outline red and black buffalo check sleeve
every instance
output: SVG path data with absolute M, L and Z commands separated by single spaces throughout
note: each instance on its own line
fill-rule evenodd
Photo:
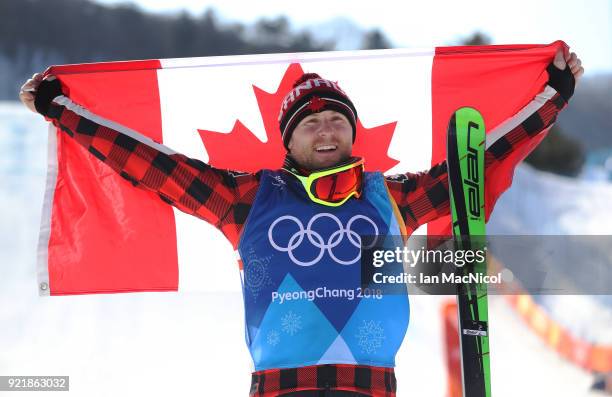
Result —
M 258 371 L 252 374 L 250 397 L 300 396 L 305 397 L 331 396 L 360 397 L 396 397 L 396 378 L 393 368 L 345 364 L 326 364 L 295 368 L 277 369 Z
M 443 161 L 424 173 L 410 173 L 386 176 L 386 182 L 392 197 L 396 202 L 406 225 L 407 233 L 409 235 L 420 226 L 450 213 L 450 201 L 448 187 L 447 161 Z M 551 127 L 560 111 L 568 104 L 559 93 L 556 93 L 534 112 L 521 121 L 516 127 L 511 129 L 489 146 L 485 154 L 485 168 L 489 169 L 502 161 L 512 152 L 545 130 Z
M 145 188 L 156 193 L 160 199 L 186 213 L 191 214 L 210 223 L 222 231 L 236 248 L 239 235 L 253 202 L 259 183 L 259 173 L 254 174 L 237 172 L 215 168 L 201 161 L 167 150 L 161 150 L 107 126 L 94 121 L 88 112 L 76 112 L 63 105 L 52 103 L 46 116 L 52 121 L 54 125 L 72 137 L 93 155 L 106 164 L 135 186 Z

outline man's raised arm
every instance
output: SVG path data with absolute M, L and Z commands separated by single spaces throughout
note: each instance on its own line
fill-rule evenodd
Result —
M 487 134 L 486 139 L 485 168 L 490 171 L 511 153 L 552 126 L 558 114 L 567 104 L 574 91 L 575 85 L 584 72 L 580 60 L 574 52 L 570 54 L 559 50 L 554 59 L 547 69 L 549 79 L 544 89 L 528 104 L 516 114 Z M 447 165 L 445 160 L 425 172 L 400 174 L 386 177 L 386 182 L 390 192 L 397 204 L 409 233 L 413 232 L 419 226 L 450 213 Z
M 22 86 L 19 99 L 30 109 L 43 115 L 57 127 L 73 138 L 97 158 L 106 164 L 134 185 L 153 191 L 164 201 L 187 213 L 198 217 L 221 229 L 231 242 L 238 235 L 247 214 L 236 214 L 236 205 L 241 203 L 240 208 L 249 208 L 254 198 L 258 185 L 259 174 L 242 173 L 215 168 L 199 160 L 187 157 L 139 133 L 96 115 L 75 103 L 62 92 L 60 81 L 52 76 L 42 79 L 42 75 L 36 74 Z

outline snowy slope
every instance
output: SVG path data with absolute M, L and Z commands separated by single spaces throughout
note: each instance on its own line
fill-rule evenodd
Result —
M 512 188 L 504 194 L 497 204 L 487 227 L 488 234 L 536 235 L 612 235 L 612 184 L 604 181 L 588 181 L 562 177 L 539 171 L 527 166 L 521 166 L 516 171 Z M 578 336 L 589 342 L 612 346 L 612 296 L 607 295 L 587 296 L 537 296 L 536 299 L 554 319 Z M 588 253 L 584 258 L 588 260 Z
M 35 271 L 35 256 L 44 184 L 46 157 L 46 127 L 41 118 L 12 103 L 0 103 L 0 325 L 0 375 L 70 375 L 71 396 L 175 395 L 188 396 L 246 396 L 249 388 L 250 359 L 244 342 L 242 298 L 236 293 L 197 294 L 153 293 L 38 298 Z M 535 395 L 566 396 L 585 396 L 591 380 L 590 375 L 561 360 L 527 329 L 502 298 L 492 296 L 491 303 L 493 390 L 496 396 Z M 398 396 L 445 396 L 446 386 L 441 329 L 440 306 L 445 297 L 415 296 L 411 298 L 411 325 L 397 359 Z M 547 175 L 538 175 L 556 194 L 541 192 L 535 196 L 554 203 L 549 218 L 538 212 L 538 223 L 549 230 L 566 226 L 564 208 L 580 208 L 589 219 L 590 230 L 598 232 L 603 214 L 590 215 L 586 199 L 590 188 L 599 195 L 609 187 L 585 185 L 585 201 L 574 205 L 556 189 L 559 181 Z M 503 226 L 517 224 L 514 205 L 500 202 L 492 222 L 503 221 Z M 523 197 L 530 195 L 532 172 L 521 170 L 517 175 L 512 193 Z M 210 390 L 204 391 L 202 382 L 208 382 Z
M 522 165 L 516 169 L 512 187 L 498 201 L 487 227 L 489 234 L 553 235 L 557 234 L 578 235 L 612 235 L 612 184 L 604 181 L 589 181 L 559 176 L 536 170 L 526 165 Z

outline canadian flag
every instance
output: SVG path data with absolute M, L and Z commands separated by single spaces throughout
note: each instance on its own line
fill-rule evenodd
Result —
M 461 106 L 473 106 L 483 114 L 488 131 L 493 131 L 521 111 L 544 87 L 548 78 L 545 69 L 564 42 L 558 41 L 548 45 L 516 45 L 286 54 L 170 59 L 54 66 L 46 71 L 58 77 L 73 102 L 85 108 L 91 118 L 142 140 L 149 138 L 155 143 L 220 168 L 248 171 L 281 167 L 284 154 L 277 119 L 282 98 L 302 72 L 315 72 L 338 83 L 355 104 L 360 116 L 354 154 L 366 158 L 366 170 L 381 170 L 388 174 L 424 170 L 445 159 L 446 129 L 450 114 Z M 41 295 L 57 295 L 144 291 L 211 290 L 240 290 L 234 248 L 215 227 L 163 203 L 155 193 L 136 188 L 66 135 L 50 125 L 48 177 L 40 235 L 38 281 Z M 489 215 L 497 198 L 511 183 L 514 166 L 543 138 L 543 134 L 512 153 L 495 171 L 495 177 L 486 179 L 486 210 Z M 449 219 L 439 219 L 416 232 L 438 234 L 448 230 Z

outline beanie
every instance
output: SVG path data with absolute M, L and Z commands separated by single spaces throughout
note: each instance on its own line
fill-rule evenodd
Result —
M 308 73 L 302 75 L 294 84 L 292 90 L 286 95 L 282 101 L 278 119 L 282 138 L 285 148 L 287 148 L 293 131 L 302 119 L 311 114 L 327 110 L 333 110 L 342 114 L 347 118 L 351 125 L 353 130 L 353 142 L 355 141 L 356 129 L 357 112 L 352 102 L 336 82 L 324 79 L 315 73 Z

